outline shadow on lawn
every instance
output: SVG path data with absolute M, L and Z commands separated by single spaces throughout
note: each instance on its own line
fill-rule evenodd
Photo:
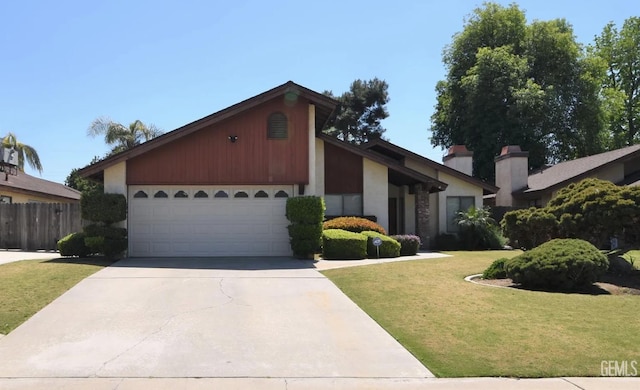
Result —
M 43 263 L 49 263 L 72 264 L 76 264 L 91 265 L 102 266 L 106 267 L 114 264 L 117 260 L 109 259 L 102 257 L 97 256 L 95 257 L 86 257 L 82 258 L 72 257 L 62 257 L 54 259 L 43 261 Z

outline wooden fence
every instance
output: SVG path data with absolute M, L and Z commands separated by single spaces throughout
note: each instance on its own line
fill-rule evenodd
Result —
M 11 249 L 36 250 L 57 250 L 57 240 L 73 232 L 82 231 L 80 204 L 62 203 L 24 203 L 22 204 L 0 204 L 0 248 Z

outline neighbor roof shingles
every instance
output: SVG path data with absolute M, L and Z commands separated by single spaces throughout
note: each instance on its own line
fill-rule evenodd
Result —
M 589 173 L 610 163 L 627 158 L 635 153 L 640 153 L 640 144 L 631 146 L 599 154 L 560 163 L 530 175 L 528 178 L 528 189 L 523 190 L 526 193 L 544 190 Z
M 10 175 L 6 176 L 7 180 L 5 180 L 5 174 L 0 172 L 0 192 L 4 187 L 8 190 L 17 190 L 23 192 L 27 192 L 44 196 L 50 196 L 60 198 L 64 198 L 72 200 L 80 200 L 81 193 L 78 191 L 62 184 L 34 177 L 23 172 L 18 172 L 18 175 Z

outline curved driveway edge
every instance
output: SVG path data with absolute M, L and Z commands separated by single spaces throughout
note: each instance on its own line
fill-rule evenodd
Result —
M 178 258 L 172 259 L 126 259 L 96 273 L 79 283 L 0 341 L 0 378 L 336 378 L 425 378 L 433 376 L 427 369 L 308 262 L 282 258 L 233 259 L 229 258 Z

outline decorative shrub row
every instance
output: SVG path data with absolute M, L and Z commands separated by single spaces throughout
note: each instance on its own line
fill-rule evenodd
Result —
M 400 256 L 407 256 L 416 255 L 421 245 L 421 241 L 419 237 L 415 235 L 392 235 L 391 238 L 399 242 L 401 246 L 400 251 Z
M 503 279 L 507 278 L 505 267 L 505 263 L 510 259 L 504 258 L 499 258 L 492 263 L 482 274 L 482 278 L 487 279 Z
M 575 290 L 586 287 L 597 281 L 608 270 L 608 258 L 594 246 L 586 241 L 578 239 L 554 239 L 509 260 L 504 263 L 504 268 L 508 277 L 526 287 L 563 291 Z
M 362 234 L 339 229 L 325 229 L 322 234 L 322 254 L 325 259 L 362 259 L 366 257 L 367 253 L 367 236 Z
M 545 208 L 512 211 L 505 214 L 501 224 L 504 232 L 513 245 L 528 248 L 532 248 L 552 238 L 579 238 L 590 242 L 597 247 L 605 247 L 613 236 L 624 238 L 627 244 L 640 243 L 640 187 L 621 187 L 607 181 L 596 179 L 586 179 L 580 182 L 572 184 L 560 190 Z
M 360 233 L 367 237 L 367 258 L 388 258 L 399 257 L 400 255 L 401 244 L 399 242 L 392 238 L 374 231 L 364 231 Z M 373 239 L 377 237 L 380 238 L 382 242 L 378 249 L 373 243 Z
M 331 229 L 339 229 L 358 233 L 364 231 L 374 231 L 386 235 L 385 229 L 380 225 L 375 222 L 369 220 L 364 218 L 356 217 L 338 217 L 324 222 L 323 227 L 324 230 Z
M 85 234 L 82 232 L 75 232 L 77 233 L 72 233 L 64 237 L 58 241 L 57 246 L 61 256 L 66 257 L 71 257 L 76 256 L 81 257 L 85 257 L 91 254 L 91 250 L 86 246 L 85 241 Z
M 324 218 L 325 205 L 323 198 L 315 196 L 301 196 L 287 199 L 286 210 L 286 217 L 291 223 L 288 227 L 291 248 L 294 256 L 301 258 L 309 258 L 313 256 L 315 252 L 319 250 L 321 241 L 322 228 L 322 222 Z

